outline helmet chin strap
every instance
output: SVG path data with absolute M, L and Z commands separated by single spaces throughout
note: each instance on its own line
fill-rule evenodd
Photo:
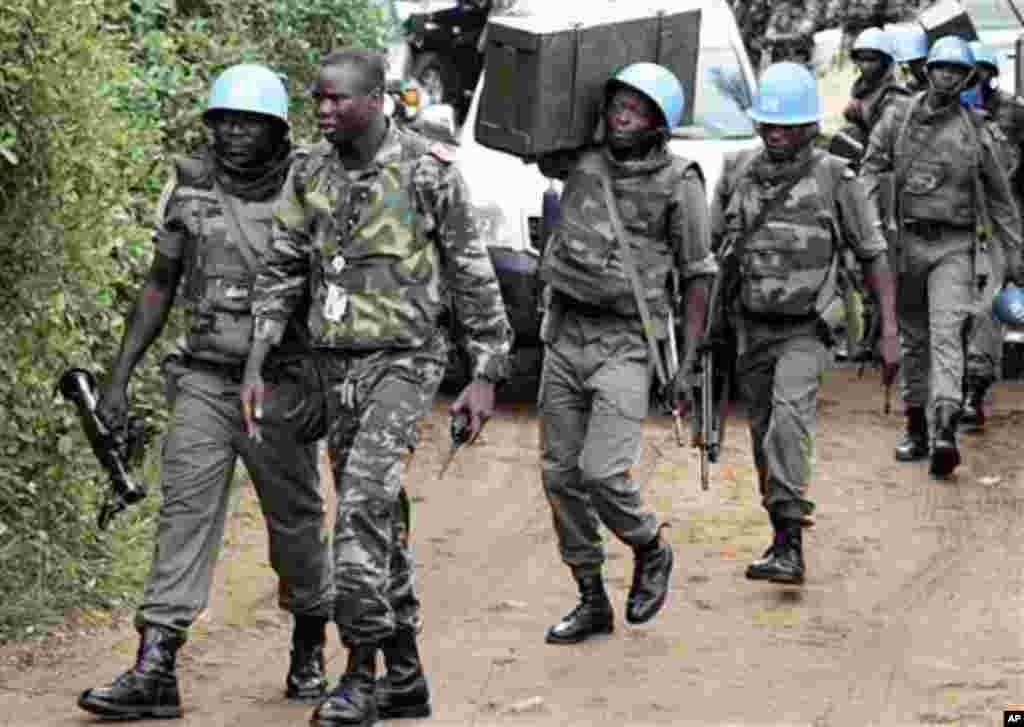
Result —
M 620 133 L 609 131 L 607 135 L 608 144 L 614 156 L 620 160 L 635 159 L 644 157 L 657 145 L 667 140 L 669 133 L 667 129 L 660 127 L 653 129 L 646 129 L 632 132 Z

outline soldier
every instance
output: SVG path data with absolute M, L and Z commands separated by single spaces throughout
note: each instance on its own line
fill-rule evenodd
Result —
M 904 102 L 909 94 L 896 78 L 894 71 L 895 52 L 890 34 L 878 28 L 871 27 L 861 32 L 854 42 L 851 52 L 852 61 L 858 67 L 859 75 L 851 87 L 849 104 L 844 111 L 844 116 L 850 125 L 847 130 L 865 148 L 872 129 L 890 104 Z
M 711 205 L 712 241 L 726 275 L 722 302 L 735 331 L 738 357 L 736 374 L 742 396 L 750 406 L 750 430 L 763 505 L 768 512 L 775 536 L 764 556 L 747 567 L 746 578 L 800 585 L 805 577 L 801 524 L 813 514 L 814 503 L 807 497 L 813 463 L 817 387 L 829 362 L 830 333 L 821 316 L 836 295 L 836 278 L 844 247 L 850 249 L 863 266 L 865 281 L 880 300 L 882 333 L 879 345 L 884 383 L 891 384 L 898 362 L 892 276 L 887 265 L 886 244 L 860 183 L 843 160 L 821 151 L 814 144 L 822 114 L 814 78 L 804 66 L 790 63 L 772 64 L 762 75 L 751 113 L 764 146 L 728 156 Z
M 275 388 L 266 405 L 263 445 L 257 446 L 246 437 L 237 400 L 252 333 L 250 296 L 256 269 L 270 239 L 270 211 L 294 160 L 301 157 L 289 144 L 288 97 L 279 76 L 261 65 L 229 67 L 213 83 L 204 117 L 213 142 L 201 157 L 178 159 L 162 196 L 154 235 L 155 257 L 98 404 L 98 414 L 112 427 L 124 419 L 127 403 L 126 388 L 133 369 L 163 328 L 182 282 L 188 319 L 185 338 L 162 365 L 173 414 L 160 459 L 162 497 L 154 558 L 135 622 L 142 637 L 135 666 L 104 687 L 84 690 L 78 702 L 82 708 L 108 718 L 129 719 L 182 716 L 174 657 L 206 604 L 223 533 L 236 460 L 241 458 L 254 483 L 268 525 L 271 564 L 281 579 L 280 605 L 294 616 L 290 665 L 286 680 L 288 698 L 313 700 L 325 694 L 324 655 L 325 628 L 332 602 L 327 544 L 321 536 L 323 515 L 315 442 L 282 414 L 303 401 L 297 364 L 309 342 L 304 325 L 292 320 L 283 344 L 267 367 Z
M 897 55 L 897 60 L 904 72 L 904 87 L 912 95 L 928 90 L 929 84 L 925 66 L 928 53 L 928 43 L 926 31 L 915 23 L 911 27 L 900 30 L 892 31 L 892 42 Z
M 476 436 L 493 410 L 495 384 L 506 376 L 511 333 L 488 252 L 477 236 L 464 184 L 447 147 L 395 126 L 382 111 L 386 69 L 381 53 L 370 49 L 341 48 L 324 57 L 313 95 L 324 140 L 311 148 L 309 158 L 294 167 L 274 212 L 273 236 L 254 294 L 255 333 L 242 391 L 242 409 L 251 434 L 260 433 L 264 360 L 280 344 L 285 322 L 308 299 L 310 324 L 337 497 L 333 543 L 335 590 L 334 619 L 349 653 L 346 670 L 337 686 L 312 714 L 314 726 L 375 725 L 376 719 L 428 716 L 432 708 L 416 640 L 419 604 L 414 594 L 407 511 L 400 495 L 400 466 L 416 444 L 416 420 L 429 412 L 447 361 L 447 340 L 438 320 L 450 295 L 474 377 L 450 408 L 455 415 L 469 417 L 470 437 Z M 376 651 L 382 650 L 387 673 L 375 689 Z
M 999 245 L 1007 256 L 1010 272 L 1019 269 L 1020 220 L 1006 175 L 998 159 L 994 141 L 983 116 L 960 105 L 960 95 L 973 71 L 973 58 L 967 44 L 959 37 L 945 36 L 932 45 L 926 64 L 931 88 L 906 105 L 888 109 L 871 136 L 862 169 L 870 198 L 877 198 L 880 182 L 888 174 L 897 193 L 892 204 L 897 282 L 897 311 L 905 363 L 904 391 L 908 428 L 894 450 L 897 461 L 916 461 L 930 456 L 930 473 L 937 478 L 951 474 L 961 461 L 955 436 L 963 393 L 965 340 L 981 294 L 991 275 L 987 245 Z M 931 405 L 933 432 L 930 452 L 927 405 Z
M 547 304 L 540 335 L 545 347 L 540 394 L 543 487 L 551 507 L 561 556 L 578 584 L 580 603 L 546 633 L 547 643 L 568 645 L 614 629 L 614 616 L 601 573 L 606 556 L 598 526 L 602 523 L 634 551 L 634 573 L 625 611 L 628 623 L 647 623 L 665 603 L 673 561 L 671 545 L 661 537 L 655 514 L 642 507 L 639 485 L 629 474 L 639 452 L 642 421 L 648 411 L 652 367 L 666 374 L 659 346 L 669 336 L 669 317 L 677 303 L 669 283 L 676 270 L 686 286 L 686 361 L 691 361 L 703 318 L 707 279 L 716 269 L 710 252 L 703 176 L 695 163 L 672 155 L 667 146 L 669 130 L 680 122 L 684 106 L 683 88 L 671 71 L 650 62 L 623 67 L 606 85 L 602 145 L 565 158 L 541 158 L 540 167 L 547 176 L 565 178 L 561 220 L 548 245 L 541 266 Z M 647 293 L 640 303 L 633 292 L 639 288 Z
M 969 44 L 974 56 L 977 82 L 972 88 L 973 103 L 985 112 L 996 127 L 993 132 L 999 142 L 1000 158 L 1013 189 L 1019 213 L 1021 209 L 1020 189 L 1017 185 L 1022 147 L 1024 143 L 1024 101 L 996 87 L 999 68 L 995 52 L 979 42 L 973 42 Z M 999 378 L 1002 366 L 1003 336 L 1002 326 L 989 311 L 982 309 L 975 320 L 968 347 L 966 381 L 961 423 L 978 431 L 983 430 L 985 423 L 985 402 L 990 387 Z M 994 299 L 999 290 L 1004 274 L 1005 262 L 1001 245 L 993 245 L 990 249 L 993 274 L 990 278 L 988 289 L 982 296 L 983 301 Z

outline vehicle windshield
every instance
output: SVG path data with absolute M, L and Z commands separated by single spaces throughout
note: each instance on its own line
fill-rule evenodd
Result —
M 1022 27 L 1021 21 L 1014 9 L 1021 10 L 1020 0 L 966 0 L 964 6 L 971 18 L 975 27 L 979 31 L 1010 30 Z

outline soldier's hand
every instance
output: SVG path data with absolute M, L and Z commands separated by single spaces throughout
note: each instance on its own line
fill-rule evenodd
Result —
M 470 421 L 470 428 L 469 443 L 473 442 L 478 437 L 486 422 L 494 414 L 495 394 L 495 385 L 482 379 L 473 379 L 462 391 L 450 408 L 450 414 L 454 416 L 461 413 L 467 415 Z
M 243 420 L 247 435 L 258 441 L 262 440 L 258 422 L 263 417 L 263 406 L 265 394 L 265 385 L 261 375 L 247 372 L 241 387 L 240 394 Z
M 893 334 L 883 335 L 879 340 L 879 356 L 881 363 L 881 369 L 882 381 L 885 386 L 891 386 L 895 380 L 897 374 L 901 363 L 902 354 L 897 336 Z
M 106 427 L 112 431 L 116 431 L 122 428 L 126 422 L 128 406 L 126 387 L 115 382 L 108 382 L 101 391 L 96 408 L 96 414 Z

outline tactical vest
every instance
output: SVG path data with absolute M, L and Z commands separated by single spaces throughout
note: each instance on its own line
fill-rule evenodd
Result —
M 834 190 L 846 165 L 840 159 L 815 151 L 811 173 L 804 176 L 787 193 L 784 199 L 776 201 L 757 229 L 748 229 L 763 203 L 758 186 L 749 173 L 761 150 L 755 149 L 742 153 L 736 160 L 729 186 L 733 191 L 724 211 L 727 233 L 742 242 L 738 243 L 740 275 L 738 303 L 744 313 L 763 318 L 798 319 L 820 316 L 836 295 L 838 232 L 834 215 Z
M 977 130 L 965 128 L 970 122 L 980 126 L 981 116 L 957 107 L 948 118 L 938 123 L 922 124 L 913 119 L 906 121 L 905 113 L 913 113 L 909 104 L 908 109 L 896 122 L 897 134 L 893 149 L 896 171 L 896 187 L 901 193 L 899 202 L 902 218 L 943 223 L 958 227 L 972 227 L 975 223 L 974 176 L 979 174 L 980 150 L 972 147 Z
M 433 205 L 420 199 L 419 184 L 423 158 L 432 152 L 428 141 L 410 133 L 395 129 L 385 145 L 397 139 L 398 146 L 378 155 L 371 168 L 375 171 L 351 180 L 328 144 L 317 145 L 299 173 L 295 186 L 308 209 L 312 209 L 314 244 L 317 252 L 312 267 L 312 303 L 309 314 L 309 326 L 315 345 L 338 349 L 363 350 L 420 347 L 436 330 L 443 303 L 439 252 L 432 239 L 438 234 Z
M 215 189 L 213 179 L 200 159 L 178 159 L 175 164 L 178 183 L 176 195 L 190 204 L 196 244 L 187 262 L 184 289 L 187 316 L 185 342 L 188 353 L 201 358 L 240 364 L 248 357 L 252 335 L 251 295 L 256 272 L 254 263 L 262 258 L 270 237 L 271 209 L 275 199 L 255 203 L 230 200 Z M 221 199 L 235 204 L 236 213 L 248 239 L 237 240 Z
M 547 246 L 540 270 L 540 277 L 556 290 L 575 299 L 619 315 L 640 316 L 628 274 L 623 266 L 620 245 L 614 232 L 601 181 L 601 167 L 606 164 L 600 151 L 592 151 L 582 155 L 565 188 L 566 192 L 561 203 L 561 219 Z M 662 321 L 667 319 L 670 302 L 668 278 L 675 265 L 674 252 L 668 235 L 669 207 L 674 191 L 690 168 L 700 171 L 696 163 L 672 156 L 665 166 L 649 175 L 613 179 L 614 194 L 652 317 Z

